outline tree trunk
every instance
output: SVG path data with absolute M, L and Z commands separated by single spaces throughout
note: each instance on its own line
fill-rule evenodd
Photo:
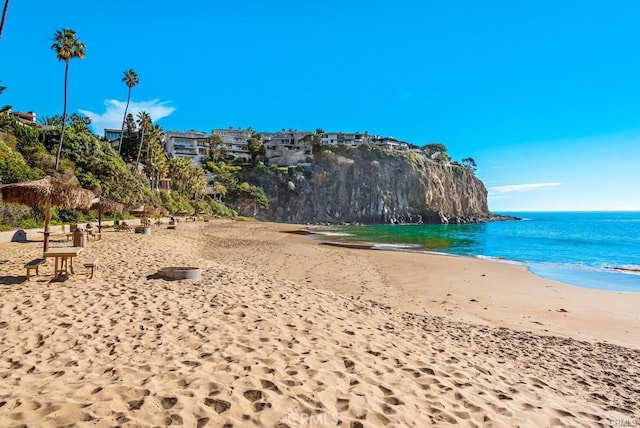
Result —
M 59 144 L 56 159 L 55 166 L 55 170 L 58 171 L 59 166 L 64 135 L 65 126 L 66 122 L 67 104 L 67 85 L 68 73 L 69 61 L 68 58 L 65 62 L 64 87 L 64 99 L 63 112 L 61 132 Z
M 2 16 L 0 23 L 0 37 L 1 39 L 2 35 L 5 24 L 8 8 L 10 1 L 11 0 L 5 0 L 5 3 L 3 11 Z
M 136 172 L 138 172 L 139 168 L 139 164 L 141 152 L 142 144 L 143 146 L 144 136 L 144 129 L 142 129 L 141 132 L 141 139 L 137 156 L 136 165 Z
M 119 139 L 118 153 L 120 156 L 122 143 L 123 141 L 124 131 L 126 119 L 129 103 L 130 103 L 131 87 L 129 87 L 128 92 L 128 96 L 126 105 L 125 109 L 122 123 L 120 141 Z

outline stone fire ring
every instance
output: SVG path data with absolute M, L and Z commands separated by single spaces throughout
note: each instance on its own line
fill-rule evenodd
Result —
M 158 274 L 166 279 L 172 280 L 189 279 L 196 280 L 200 280 L 202 271 L 200 268 L 194 267 L 167 267 L 161 268 L 158 272 Z

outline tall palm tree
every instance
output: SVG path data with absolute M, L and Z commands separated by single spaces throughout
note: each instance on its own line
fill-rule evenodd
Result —
M 150 181 L 151 188 L 158 191 L 160 180 L 165 178 L 168 173 L 168 161 L 166 153 L 162 145 L 162 141 L 164 136 L 164 132 L 160 125 L 156 124 L 149 130 L 147 137 L 147 152 L 145 158 L 145 171 Z
M 160 181 L 168 176 L 169 172 L 169 162 L 165 151 L 158 139 L 150 139 L 151 143 L 149 150 L 149 160 L 146 165 L 147 174 L 150 179 L 151 188 L 159 192 Z
M 86 46 L 76 38 L 76 32 L 71 29 L 62 29 L 55 32 L 51 49 L 55 51 L 58 61 L 65 61 L 64 88 L 64 101 L 62 121 L 62 126 L 55 164 L 56 171 L 58 170 L 64 134 L 67 110 L 67 90 L 69 61 L 74 58 L 84 59 Z
M 162 149 L 162 141 L 164 137 L 164 131 L 160 125 L 156 124 L 151 128 L 149 129 L 147 141 L 147 152 L 145 158 L 145 163 L 149 162 L 151 151 L 151 146 L 157 143 Z
M 10 1 L 11 0 L 5 0 L 5 2 L 3 10 L 2 17 L 0 21 L 0 39 L 2 35 L 2 34 L 5 24 L 7 13 Z
M 119 144 L 118 149 L 118 154 L 120 154 L 124 133 L 125 123 L 127 115 L 127 112 L 130 101 L 132 88 L 136 86 L 139 82 L 139 78 L 137 74 L 132 68 L 123 72 L 124 76 L 121 80 L 123 82 L 127 85 L 128 89 L 128 96 L 126 105 L 124 113 Z
M 138 118 L 137 123 L 140 130 L 141 136 L 136 162 L 136 171 L 138 171 L 140 160 L 141 151 L 144 141 L 145 132 L 149 132 L 152 126 L 152 120 L 150 115 L 145 111 L 140 111 L 138 114 Z

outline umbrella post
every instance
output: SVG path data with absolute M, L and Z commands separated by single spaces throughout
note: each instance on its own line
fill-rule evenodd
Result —
M 44 247 L 43 252 L 46 252 L 48 250 L 49 238 L 49 230 L 51 215 L 51 205 L 52 204 L 48 203 L 45 206 L 45 211 L 44 238 Z
M 98 233 L 102 234 L 101 233 L 102 226 L 101 221 L 101 216 L 102 212 L 100 209 L 98 212 Z

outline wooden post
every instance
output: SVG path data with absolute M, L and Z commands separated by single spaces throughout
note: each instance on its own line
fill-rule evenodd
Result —
M 44 248 L 43 252 L 46 252 L 48 250 L 49 238 L 49 231 L 51 216 L 51 205 L 52 204 L 48 203 L 45 206 L 45 216 L 44 221 L 45 219 L 44 230 Z

